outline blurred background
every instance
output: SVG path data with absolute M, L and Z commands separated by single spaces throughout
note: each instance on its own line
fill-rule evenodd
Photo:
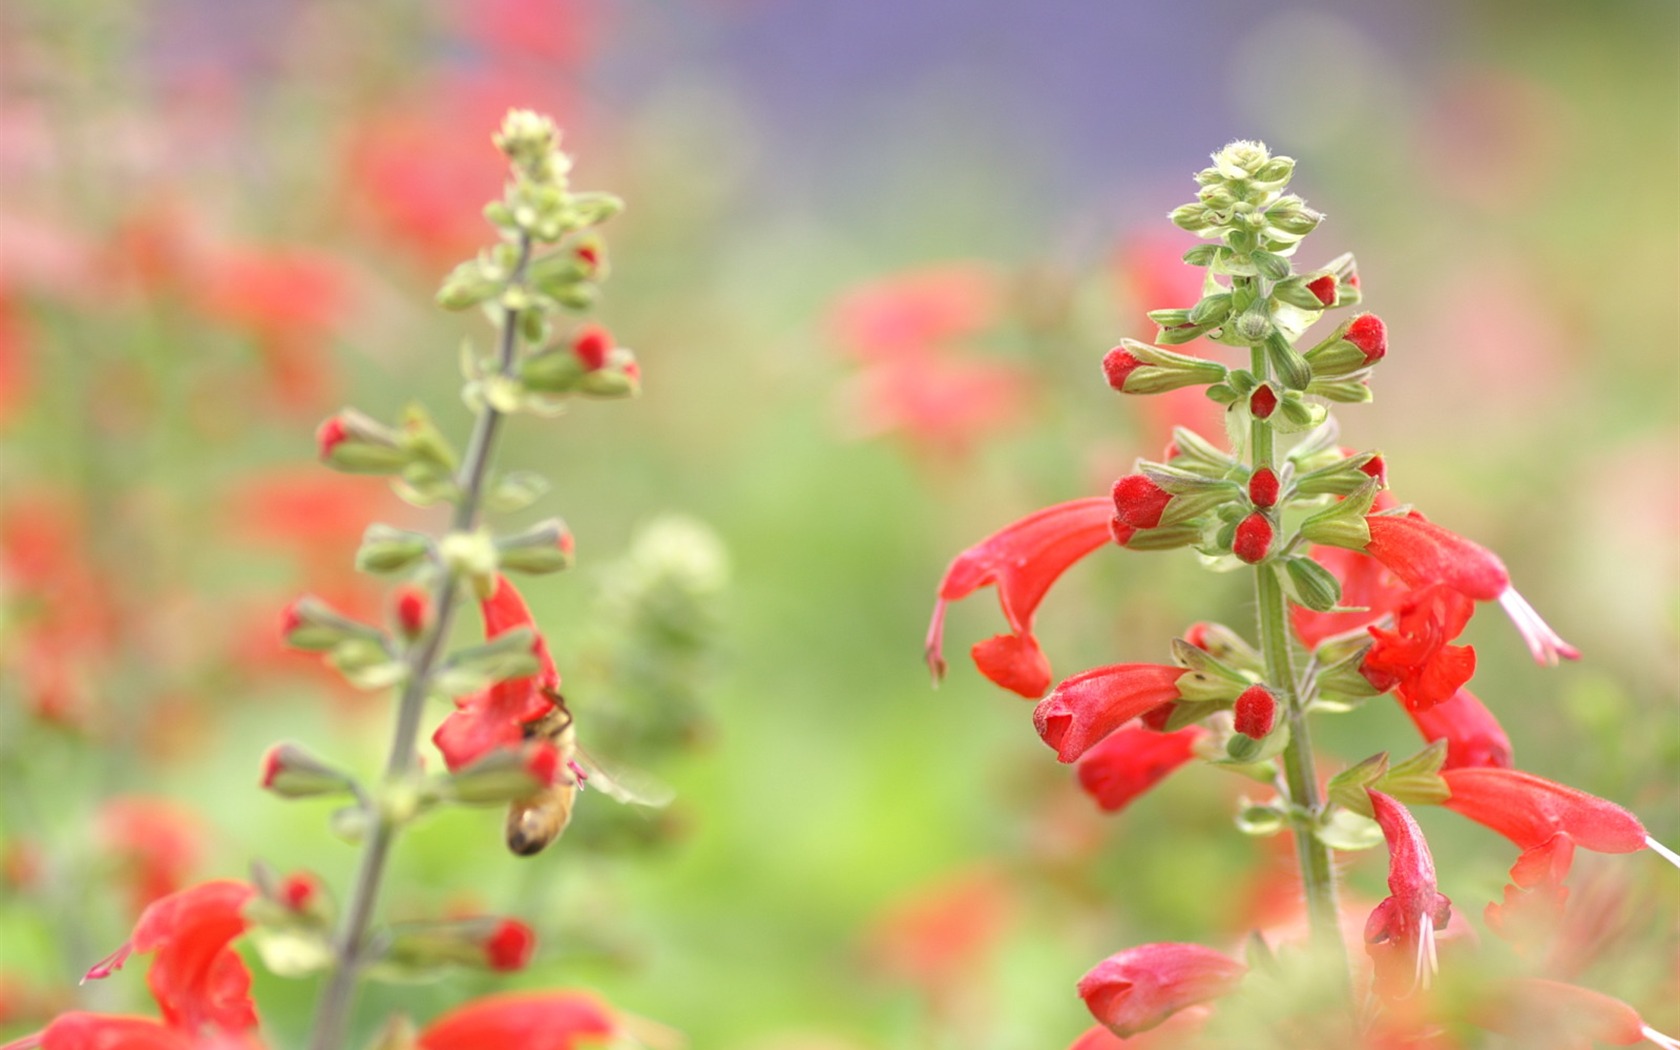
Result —
M 1397 496 L 1502 553 L 1521 589 L 1586 658 L 1542 671 L 1496 611 L 1473 622 L 1478 691 L 1515 738 L 1518 765 L 1629 805 L 1657 837 L 1680 843 L 1680 542 L 1680 214 L 1680 13 L 1670 2 L 1079 3 L 480 0 L 8 0 L 0 21 L 0 1041 L 70 1006 L 149 1012 L 134 975 L 76 989 L 75 978 L 124 939 L 144 900 L 205 876 L 240 876 L 254 856 L 346 886 L 356 854 L 326 832 L 327 807 L 283 803 L 255 789 L 259 755 L 283 738 L 374 771 L 388 735 L 388 699 L 354 692 L 276 640 L 278 609 L 304 590 L 380 616 L 383 592 L 350 565 L 368 520 L 436 526 L 368 481 L 313 465 L 312 427 L 344 403 L 387 418 L 416 398 L 461 435 L 457 347 L 488 328 L 430 305 L 440 276 L 490 239 L 478 212 L 502 177 L 488 135 L 510 104 L 548 111 L 564 126 L 576 186 L 624 196 L 600 318 L 642 360 L 644 396 L 512 426 L 504 463 L 542 468 L 557 484 L 532 516 L 564 515 L 579 538 L 579 569 L 524 587 L 557 656 L 586 744 L 675 785 L 678 803 L 651 819 L 587 794 L 568 837 L 530 862 L 504 854 L 497 814 L 449 812 L 403 841 L 384 905 L 393 917 L 487 910 L 526 916 L 544 940 L 520 986 L 585 986 L 706 1046 L 769 1050 L 1062 1047 L 1090 1022 L 1072 986 L 1096 960 L 1144 940 L 1234 944 L 1287 897 L 1288 843 L 1243 838 L 1229 821 L 1243 784 L 1216 769 L 1190 768 L 1118 816 L 1102 816 L 1032 733 L 1028 706 L 982 680 L 962 650 L 1003 627 L 990 591 L 954 607 L 946 632 L 954 672 L 933 692 L 920 653 L 937 579 L 954 554 L 1037 506 L 1101 492 L 1181 422 L 1217 436 L 1218 416 L 1197 399 L 1121 399 L 1102 384 L 1097 362 L 1121 336 L 1149 337 L 1144 310 L 1192 303 L 1200 275 L 1177 261 L 1194 240 L 1165 222 L 1214 148 L 1253 137 L 1300 161 L 1293 188 L 1329 217 L 1298 256 L 1303 267 L 1355 250 L 1366 300 L 1391 331 L 1374 404 L 1340 409 L 1345 445 L 1383 450 Z M 1107 551 L 1068 573 L 1037 620 L 1058 676 L 1103 662 L 1166 660 L 1168 639 L 1199 618 L 1252 629 L 1242 578 L 1203 575 L 1190 555 Z M 1573 885 L 1590 913 L 1580 979 L 1637 1003 L 1657 1028 L 1680 1029 L 1680 879 L 1641 856 L 1580 859 Z M 1442 811 L 1421 812 L 1448 895 L 1473 918 L 1506 882 L 1510 845 Z M 364 992 L 361 1033 L 396 1009 L 421 1019 L 502 982 L 466 976 Z M 1388 700 L 1325 728 L 1330 767 L 1416 740 Z M 260 975 L 257 996 L 273 1046 L 300 1043 L 316 988 Z M 1381 849 L 1348 862 L 1354 894 L 1385 894 Z

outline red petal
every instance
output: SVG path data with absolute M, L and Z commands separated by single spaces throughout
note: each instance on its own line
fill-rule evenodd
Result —
M 1105 812 L 1117 812 L 1160 782 L 1194 756 L 1194 743 L 1208 732 L 1198 725 L 1170 733 L 1163 733 L 1133 726 L 1123 726 L 1107 736 L 1086 752 L 1077 765 L 1077 776 L 1081 786 Z
M 61 1014 L 40 1034 L 40 1050 L 193 1050 L 196 1040 L 188 1033 L 178 1031 L 158 1021 L 147 1018 L 124 1016 L 105 1016 L 83 1012 Z
M 242 909 L 256 895 L 252 886 L 227 879 L 199 884 L 156 901 L 141 915 L 132 940 L 134 952 L 157 952 L 146 980 L 168 1023 L 191 1030 L 208 1027 L 230 1032 L 256 1027 L 255 1008 L 249 996 L 250 975 L 239 956 L 228 945 L 247 928 Z
M 1466 689 L 1460 688 L 1447 700 L 1423 710 L 1417 710 L 1402 704 L 1426 741 L 1447 740 L 1447 754 L 1443 769 L 1486 767 L 1510 768 L 1513 754 L 1510 740 L 1490 710 Z
M 1093 497 L 1050 506 L 1014 523 L 956 556 L 940 582 L 935 608 L 927 639 L 927 657 L 937 676 L 944 671 L 941 644 L 945 603 L 962 599 L 987 584 L 997 585 L 1000 605 L 1013 634 L 1030 634 L 1034 612 L 1050 586 L 1069 566 L 1108 542 L 1112 503 L 1105 497 Z
M 993 683 L 1029 699 L 1039 699 L 1051 685 L 1052 674 L 1049 662 L 1032 635 L 1002 634 L 975 644 L 970 651 L 977 668 Z
M 1178 1011 L 1232 992 L 1246 972 L 1246 966 L 1220 953 L 1197 944 L 1159 943 L 1138 946 L 1110 957 L 1086 974 L 1077 988 L 1094 1017 L 1123 1038 L 1154 1027 Z
M 1496 600 L 1509 586 L 1508 573 L 1499 558 L 1490 551 L 1413 513 L 1405 516 L 1371 515 L 1366 518 L 1371 537 L 1364 550 L 1383 563 L 1411 587 L 1418 588 L 1433 583 L 1443 583 L 1473 599 L 1487 601 Z
M 588 993 L 559 991 L 506 993 L 473 1000 L 437 1019 L 420 1034 L 417 1045 L 424 1050 L 499 1050 L 508 1046 L 524 1050 L 575 1050 L 618 1033 L 618 1025 L 606 1005 Z

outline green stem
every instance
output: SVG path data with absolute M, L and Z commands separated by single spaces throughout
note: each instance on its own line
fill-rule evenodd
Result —
M 349 906 L 335 942 L 336 963 L 317 1008 L 310 1050 L 336 1050 L 343 1044 L 366 941 L 383 876 L 400 822 L 382 808 L 370 812 L 371 826 L 360 860 Z M 432 674 L 444 650 L 460 586 L 454 572 L 443 571 L 430 599 L 435 621 L 423 641 L 407 653 L 407 672 L 391 740 L 384 777 L 387 786 L 399 782 L 416 767 L 419 732 Z M 452 532 L 469 531 L 476 525 L 484 487 L 503 414 L 486 401 L 479 411 L 457 479 L 458 495 L 450 527 Z M 498 370 L 502 376 L 511 376 L 516 355 L 519 311 L 508 310 L 500 334 Z M 521 282 L 531 253 L 531 240 L 522 234 L 518 260 L 509 284 Z
M 1325 957 L 1340 960 L 1340 973 L 1348 973 L 1346 950 L 1341 937 L 1335 877 L 1329 850 L 1312 832 L 1312 825 L 1322 812 L 1304 693 L 1295 669 L 1287 615 L 1287 600 L 1274 563 L 1269 558 L 1256 566 L 1256 598 L 1260 644 L 1267 683 L 1280 694 L 1288 722 L 1290 738 L 1282 757 L 1289 800 L 1296 815 L 1294 833 L 1312 940 Z M 1251 467 L 1276 469 L 1272 428 L 1267 421 L 1257 419 L 1251 424 Z M 1263 381 L 1269 376 L 1263 348 L 1252 349 L 1252 371 Z

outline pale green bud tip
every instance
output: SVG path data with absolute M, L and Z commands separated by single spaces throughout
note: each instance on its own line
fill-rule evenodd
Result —
M 347 793 L 353 786 L 350 777 L 319 759 L 298 745 L 283 743 L 274 746 L 264 755 L 262 766 L 261 787 L 284 797 L 303 797 Z
M 559 147 L 559 132 L 551 119 L 528 109 L 512 109 L 507 114 L 500 129 L 492 138 L 496 147 L 515 163 L 527 164 L 541 159 Z
M 1231 143 L 1212 155 L 1214 166 L 1225 177 L 1234 179 L 1253 177 L 1271 158 L 1269 150 L 1262 142 L 1239 140 Z

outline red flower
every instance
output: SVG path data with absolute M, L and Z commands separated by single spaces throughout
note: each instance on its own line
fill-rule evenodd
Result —
M 621 1034 L 621 1026 L 605 1003 L 586 993 L 568 991 L 512 992 L 480 998 L 450 1011 L 430 1024 L 418 1037 L 420 1050 L 497 1050 L 514 1046 L 523 1050 L 581 1050 Z
M 1446 740 L 1447 753 L 1443 768 L 1487 767 L 1510 768 L 1512 764 L 1512 748 L 1508 737 L 1487 707 L 1466 689 L 1460 688 L 1448 699 L 1422 710 L 1402 705 L 1426 741 Z
M 1209 731 L 1195 725 L 1170 733 L 1157 732 L 1137 726 L 1122 726 L 1091 747 L 1078 761 L 1076 771 L 1081 788 L 1106 812 L 1118 812 L 1194 757 L 1194 744 Z
M 1015 893 L 1009 882 L 997 871 L 982 868 L 950 874 L 894 903 L 872 922 L 866 937 L 866 954 L 871 970 L 916 989 L 931 1001 L 936 1010 L 954 1001 L 972 987 L 977 975 L 1001 940 L 1016 909 Z
M 830 311 L 829 324 L 836 340 L 849 356 L 866 363 L 929 354 L 941 345 L 970 338 L 995 323 L 1003 292 L 998 274 L 981 264 L 954 263 L 905 272 L 857 286 L 840 298 Z
M 1375 689 L 1385 690 L 1393 688 L 1409 710 L 1425 710 L 1451 697 L 1475 672 L 1474 648 L 1447 644 L 1462 632 L 1474 609 L 1469 599 L 1445 585 L 1435 584 L 1413 592 L 1396 609 L 1396 629 L 1368 628 L 1375 642 L 1361 663 L 1360 671 Z
M 1107 497 L 1092 497 L 1047 507 L 1001 530 L 956 557 L 942 578 L 926 641 L 925 657 L 937 681 L 947 670 L 942 653 L 943 623 L 947 602 L 959 600 L 988 584 L 997 585 L 1000 604 L 1012 634 L 1022 640 L 1014 651 L 995 644 L 983 653 L 990 662 L 980 664 L 981 672 L 1006 687 L 1039 685 L 1038 691 L 1022 694 L 1035 699 L 1049 682 L 1024 681 L 1020 673 L 1024 653 L 1038 648 L 1031 631 L 1033 615 L 1053 581 L 1072 564 L 1110 540 L 1109 525 L 1112 504 Z
M 1015 635 L 1005 633 L 976 643 L 970 650 L 972 659 L 985 676 L 997 685 L 1028 698 L 1041 697 L 1052 682 L 1052 671 L 1047 658 L 1032 635 Z
M 1589 1050 L 1596 1041 L 1619 1046 L 1636 1045 L 1647 1041 L 1670 1050 L 1680 1047 L 1680 1042 L 1649 1027 L 1632 1006 L 1608 995 L 1579 986 L 1540 978 L 1520 978 L 1513 980 L 1503 1001 L 1480 1020 L 1482 1026 L 1494 1031 L 1546 1040 L 1544 1045 L 1562 1050 Z
M 1057 751 L 1058 760 L 1065 763 L 1078 759 L 1118 727 L 1160 705 L 1181 698 L 1176 683 L 1186 670 L 1172 665 L 1124 664 L 1096 668 L 1066 679 L 1034 708 L 1034 724 L 1043 741 Z
M 1376 514 L 1366 516 L 1371 538 L 1363 550 L 1383 563 L 1413 589 L 1435 583 L 1444 584 L 1478 601 L 1498 601 L 1522 636 L 1536 662 L 1554 666 L 1559 658 L 1578 659 L 1579 652 L 1562 639 L 1511 585 L 1506 567 L 1493 552 L 1429 521 L 1414 512 L 1405 516 Z
M 1244 965 L 1212 949 L 1188 943 L 1159 943 L 1142 945 L 1109 957 L 1085 975 L 1077 989 L 1093 1016 L 1115 1034 L 1124 1037 L 1155 1027 L 1182 1009 L 1228 994 L 1235 988 L 1247 970 Z
M 1419 988 L 1428 989 L 1438 968 L 1434 933 L 1445 928 L 1450 917 L 1450 901 L 1438 891 L 1433 860 L 1419 826 L 1405 807 L 1382 792 L 1366 789 L 1387 842 L 1390 856 L 1389 886 L 1391 893 L 1370 915 L 1365 928 L 1366 950 L 1373 960 L 1375 988 L 1386 997 L 1404 997 Z
M 141 915 L 131 940 L 87 973 L 87 979 L 102 979 L 121 967 L 131 953 L 156 953 L 146 980 L 168 1026 L 191 1034 L 207 1030 L 239 1034 L 256 1026 L 255 1008 L 249 996 L 250 974 L 230 943 L 247 928 L 242 910 L 257 892 L 245 883 L 222 879 L 199 884 L 154 902 Z
M 538 633 L 533 649 L 541 667 L 535 675 L 500 682 L 473 696 L 457 701 L 457 710 L 446 717 L 432 738 L 453 773 L 495 749 L 517 747 L 524 741 L 523 726 L 544 716 L 554 705 L 548 694 L 559 687 L 560 678 L 542 636 Z M 495 592 L 481 604 L 488 639 L 520 626 L 536 629 L 530 611 L 513 584 L 498 575 Z

